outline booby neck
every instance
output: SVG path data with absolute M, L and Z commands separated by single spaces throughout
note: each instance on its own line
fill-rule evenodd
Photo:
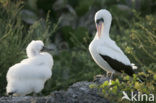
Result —
M 28 58 L 34 57 L 38 55 L 40 55 L 40 53 L 44 46 L 44 43 L 42 41 L 38 40 L 35 40 L 31 41 L 28 45 L 26 49 L 26 51 Z
M 110 38 L 109 33 L 110 31 L 111 21 L 105 21 L 102 27 L 101 31 L 101 35 L 99 36 L 98 37 L 98 33 L 96 33 L 95 38 L 99 40 L 109 40 Z
M 27 51 L 27 55 L 29 58 L 34 57 L 38 55 L 40 55 L 40 51 L 34 50 L 30 51 Z
M 112 20 L 112 16 L 110 12 L 109 11 L 105 9 L 102 9 L 98 11 L 95 15 L 95 20 L 94 18 L 97 30 L 96 37 L 98 39 L 105 40 L 109 40 L 110 38 L 109 33 Z

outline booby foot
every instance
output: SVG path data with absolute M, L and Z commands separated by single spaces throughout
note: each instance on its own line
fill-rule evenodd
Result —
M 94 76 L 94 80 L 93 81 L 98 83 L 101 84 L 105 81 L 108 81 L 110 79 L 108 78 L 104 75 L 99 74 L 99 75 Z
M 10 92 L 6 94 L 6 97 L 8 97 L 12 98 L 15 94 L 14 93 L 16 92 Z
M 114 73 L 107 73 L 107 76 L 105 76 L 111 79 L 113 74 Z
M 109 79 L 108 81 L 110 86 L 112 83 L 112 81 L 113 73 L 109 73 L 108 71 L 107 76 Z

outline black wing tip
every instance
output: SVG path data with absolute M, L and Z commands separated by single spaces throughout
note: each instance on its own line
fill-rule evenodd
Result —
M 112 58 L 112 57 L 105 55 L 99 54 L 110 66 L 110 68 L 111 66 L 113 70 L 114 68 L 114 70 L 119 72 L 122 73 L 123 72 L 127 74 L 132 77 L 135 72 L 134 71 L 131 65 L 127 65 L 123 63 L 122 62 Z

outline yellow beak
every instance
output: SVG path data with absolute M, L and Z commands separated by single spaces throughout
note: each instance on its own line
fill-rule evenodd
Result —
M 103 22 L 98 23 L 100 24 L 96 24 L 97 31 L 98 33 L 98 37 L 102 36 L 101 35 L 101 31 L 103 26 Z

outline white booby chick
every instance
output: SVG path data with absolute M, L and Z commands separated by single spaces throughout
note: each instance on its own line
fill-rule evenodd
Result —
M 45 82 L 52 76 L 52 72 L 51 70 L 53 66 L 53 60 L 52 56 L 48 53 L 46 52 L 42 52 L 46 49 L 47 51 L 47 48 L 45 48 L 43 42 L 39 40 L 34 40 L 27 46 L 26 51 L 28 58 L 21 61 L 21 62 L 14 65 L 10 67 L 8 71 L 6 76 L 7 80 L 7 84 L 6 91 L 7 89 L 7 94 L 17 96 L 24 96 L 31 93 L 39 93 L 44 87 Z
M 126 55 L 123 52 L 109 36 L 109 34 L 112 18 L 111 13 L 107 10 L 105 9 L 101 9 L 103 10 L 99 10 L 95 15 L 95 22 L 97 30 L 97 32 L 94 38 L 90 44 L 89 46 L 89 50 L 91 54 L 91 55 L 94 60 L 101 68 L 107 72 L 107 77 L 110 72 L 111 75 L 116 72 L 124 72 L 129 75 L 132 76 L 134 74 L 133 67 L 137 67 L 133 65 L 131 65 L 130 61 Z

